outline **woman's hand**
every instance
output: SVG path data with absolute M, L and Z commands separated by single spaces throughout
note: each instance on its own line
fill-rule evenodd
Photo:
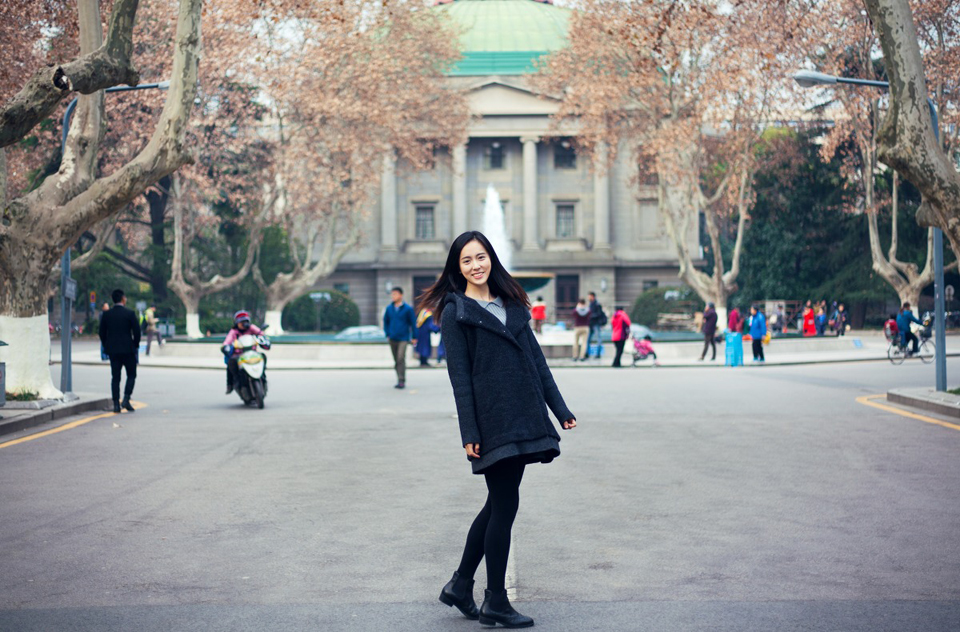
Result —
M 467 456 L 471 458 L 479 458 L 480 443 L 469 443 L 464 446 Z
M 572 429 L 573 428 L 577 427 L 577 424 L 575 419 L 572 418 L 561 423 L 564 430 Z

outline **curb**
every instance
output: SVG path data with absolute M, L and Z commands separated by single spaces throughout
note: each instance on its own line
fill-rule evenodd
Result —
M 819 359 L 800 359 L 781 361 L 777 360 L 754 364 L 748 361 L 739 366 L 771 367 L 864 362 L 890 362 L 886 356 L 877 356 Z M 296 367 L 271 366 L 269 371 L 311 371 L 394 370 L 392 366 L 318 366 Z M 625 363 L 623 368 L 650 369 L 707 368 L 734 368 L 721 363 L 716 364 L 693 362 L 674 363 L 668 360 L 663 364 L 656 366 L 648 362 L 634 366 Z M 547 358 L 547 364 L 551 369 L 572 368 L 612 368 L 605 357 L 603 363 L 584 363 L 568 364 L 564 361 L 555 363 Z M 139 365 L 144 368 L 169 369 L 185 369 L 223 371 L 224 367 L 197 366 L 179 365 Z M 71 364 L 75 366 L 102 366 L 101 362 L 75 361 Z M 946 357 L 959 357 L 960 352 L 947 352 Z M 50 366 L 60 364 L 60 360 L 54 360 Z M 409 370 L 416 368 L 408 365 Z M 431 364 L 431 369 L 436 365 Z
M 34 413 L 18 415 L 10 420 L 0 420 L 0 436 L 18 432 L 62 418 L 93 410 L 103 411 L 109 408 L 113 401 L 110 397 L 75 401 L 39 410 Z M 0 408 L 0 416 L 3 412 L 3 408 Z
M 904 405 L 939 414 L 956 419 L 960 419 L 960 396 L 927 388 L 921 389 L 894 389 L 887 392 L 886 397 L 888 402 Z

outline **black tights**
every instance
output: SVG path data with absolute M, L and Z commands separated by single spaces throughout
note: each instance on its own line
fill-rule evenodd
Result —
M 482 558 L 486 556 L 487 588 L 492 591 L 502 591 L 505 587 L 505 578 L 512 526 L 519 507 L 519 489 L 525 466 L 518 458 L 510 458 L 498 462 L 486 469 L 484 474 L 488 491 L 487 501 L 475 519 L 468 533 L 462 559 L 458 570 L 460 577 L 466 579 L 473 578 Z

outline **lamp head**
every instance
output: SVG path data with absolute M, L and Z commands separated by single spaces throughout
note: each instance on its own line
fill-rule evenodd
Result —
M 165 80 L 160 82 L 159 82 L 156 87 L 157 89 L 164 90 L 168 90 L 170 86 L 170 82 L 169 80 Z
M 800 70 L 792 76 L 800 86 L 807 88 L 822 85 L 832 85 L 837 83 L 837 77 L 816 71 L 806 70 Z

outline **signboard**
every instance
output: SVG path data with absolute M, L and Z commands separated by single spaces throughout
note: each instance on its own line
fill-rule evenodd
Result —
M 75 301 L 77 297 L 77 282 L 71 278 L 64 279 L 63 292 L 65 298 L 71 301 Z

